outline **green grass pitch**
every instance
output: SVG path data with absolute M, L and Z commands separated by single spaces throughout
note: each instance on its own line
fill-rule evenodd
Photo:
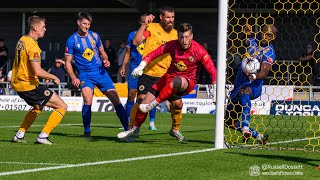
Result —
M 219 150 L 214 150 L 214 128 L 215 124 L 214 115 L 192 114 L 184 114 L 180 132 L 188 139 L 188 143 L 182 143 L 170 136 L 168 132 L 171 126 L 170 114 L 164 113 L 157 113 L 156 121 L 157 131 L 148 131 L 148 118 L 141 129 L 140 136 L 133 143 L 119 142 L 115 136 L 122 131 L 120 123 L 115 113 L 93 113 L 92 122 L 92 139 L 83 139 L 83 130 L 80 112 L 67 112 L 60 125 L 51 133 L 50 138 L 55 144 L 51 146 L 34 144 L 35 139 L 48 119 L 49 112 L 44 112 L 38 116 L 35 122 L 27 132 L 24 138 L 29 142 L 24 144 L 12 143 L 10 142 L 18 128 L 26 112 L 12 111 L 0 111 L 0 179 L 100 179 L 183 179 L 252 179 L 256 177 L 260 179 L 320 179 L 320 170 L 315 169 L 320 165 L 319 151 L 280 150 L 272 147 L 279 147 L 279 145 L 270 146 L 264 149 L 250 148 L 235 148 Z M 296 132 L 298 139 L 303 130 L 291 132 L 288 127 L 299 126 L 294 119 L 290 125 L 281 117 L 269 116 L 264 118 L 266 129 L 271 137 L 279 136 L 281 129 L 288 133 L 277 139 L 281 141 L 291 139 Z M 279 121 L 277 127 L 272 132 L 270 127 L 274 126 L 274 119 Z M 288 172 L 295 173 L 300 175 L 288 175 Z M 301 125 L 308 127 L 307 121 Z M 279 169 L 279 167 L 287 167 L 287 169 Z M 258 122 L 260 117 L 253 120 Z M 283 175 L 274 175 L 279 172 Z M 276 141 L 271 139 L 271 143 Z

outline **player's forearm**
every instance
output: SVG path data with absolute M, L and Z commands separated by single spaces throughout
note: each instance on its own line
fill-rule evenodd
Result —
M 66 70 L 68 73 L 71 79 L 77 78 L 76 77 L 76 76 L 73 70 L 72 66 L 70 62 L 66 62 L 65 66 Z
M 42 69 L 38 69 L 36 73 L 35 71 L 36 75 L 37 76 L 44 79 L 51 80 L 55 80 L 57 77 L 54 75 L 49 73 Z
M 108 55 L 107 55 L 102 46 L 100 46 L 103 48 L 100 49 L 99 49 L 101 56 L 102 60 L 108 60 Z
M 216 69 L 212 60 L 211 59 L 207 61 L 208 62 L 203 64 L 203 65 L 206 70 L 210 75 L 212 83 L 212 84 L 216 84 Z
M 130 57 L 130 50 L 131 49 L 127 48 L 126 53 L 125 53 L 122 65 L 122 68 L 125 68 L 129 61 Z
M 143 60 L 147 62 L 148 63 L 152 62 L 151 61 L 164 54 L 167 53 L 165 44 L 163 45 L 162 45 L 153 51 L 149 53 L 149 54 L 144 57 L 143 56 Z
M 252 75 L 253 77 L 253 79 L 262 79 L 266 78 L 271 68 L 271 64 L 266 63 L 262 63 L 262 65 L 261 70 L 257 73 Z
M 263 79 L 267 77 L 268 73 L 269 72 L 263 71 L 261 71 L 255 74 L 256 78 L 254 79 Z
M 147 24 L 142 24 L 136 33 L 132 42 L 133 44 L 137 46 L 137 45 L 141 44 L 141 43 L 143 40 L 143 34 L 147 27 Z

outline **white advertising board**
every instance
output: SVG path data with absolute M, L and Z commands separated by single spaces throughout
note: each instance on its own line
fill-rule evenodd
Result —
M 262 93 L 260 97 L 256 99 L 251 101 L 252 105 L 251 114 L 270 115 L 270 105 L 272 100 L 287 100 L 292 99 L 294 86 L 263 86 Z M 201 99 L 187 98 L 183 98 L 183 113 L 211 114 L 215 114 L 216 107 L 211 99 Z M 28 111 L 31 107 L 25 103 L 25 101 L 17 96 L 0 96 L 0 110 Z M 92 112 L 115 112 L 114 107 L 109 99 L 105 97 L 93 97 Z M 82 109 L 83 99 L 82 97 L 61 97 L 67 103 L 68 107 L 68 111 L 74 111 L 81 112 Z M 227 95 L 233 88 L 233 85 L 227 85 L 226 90 Z M 159 107 L 160 112 L 166 112 L 165 104 Z M 125 105 L 127 98 L 120 98 L 122 104 Z M 43 110 L 51 110 L 50 108 L 46 108 Z

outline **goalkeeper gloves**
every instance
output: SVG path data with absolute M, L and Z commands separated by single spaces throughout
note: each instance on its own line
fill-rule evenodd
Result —
M 132 73 L 131 73 L 134 78 L 137 78 L 143 74 L 143 71 L 144 67 L 148 64 L 146 62 L 142 60 L 139 65 L 139 66 L 134 69 Z

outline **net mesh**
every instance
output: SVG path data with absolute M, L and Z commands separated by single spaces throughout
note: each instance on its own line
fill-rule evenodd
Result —
M 251 116 L 250 127 L 256 129 L 260 134 L 269 135 L 269 140 L 266 145 L 261 146 L 255 138 L 246 139 L 241 132 L 235 130 L 236 126 L 235 121 L 231 124 L 227 125 L 225 132 L 225 141 L 234 146 L 247 147 L 256 147 L 286 149 L 296 149 L 318 151 L 320 140 L 320 121 L 318 117 L 320 114 L 319 69 L 320 33 L 319 29 L 320 25 L 319 14 L 320 2 L 317 0 L 275 0 L 270 2 L 269 0 L 229 0 L 228 25 L 228 46 L 227 69 L 227 93 L 229 96 L 235 81 L 237 71 L 243 70 L 238 66 L 244 58 L 247 50 L 245 42 L 248 37 L 243 33 L 245 26 L 250 25 L 252 28 L 252 35 L 254 39 L 259 39 L 262 33 L 262 27 L 265 25 L 275 25 L 278 30 L 275 41 L 273 43 L 276 54 L 276 59 L 264 83 L 261 96 L 251 101 Z M 234 108 L 226 111 L 226 114 L 236 114 L 234 120 L 241 120 L 241 109 Z M 310 45 L 313 50 L 307 56 Z M 304 60 L 307 58 L 312 60 Z

